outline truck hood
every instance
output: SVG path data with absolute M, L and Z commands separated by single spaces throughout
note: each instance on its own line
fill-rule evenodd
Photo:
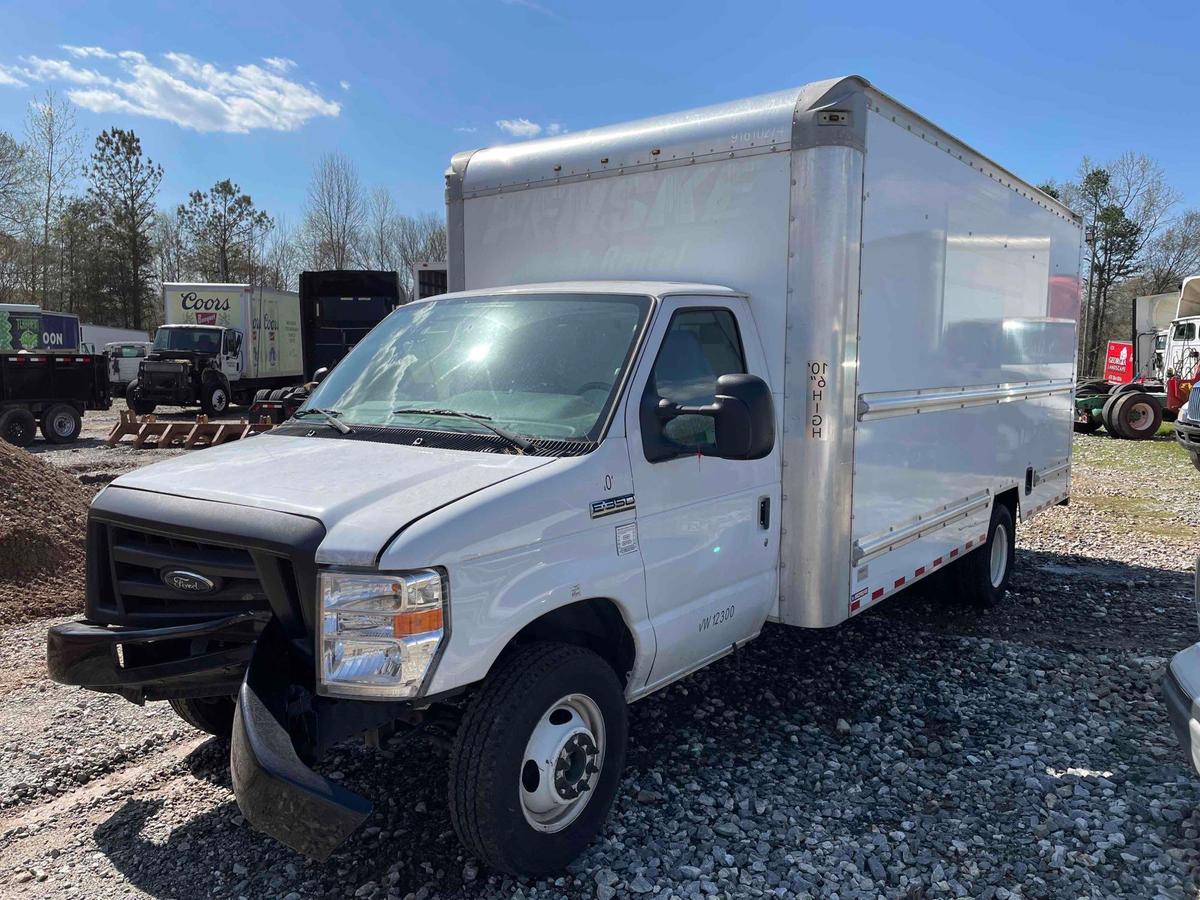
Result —
M 119 477 L 113 484 L 125 488 L 299 514 L 320 520 L 328 532 L 317 554 L 318 563 L 370 567 L 397 532 L 419 517 L 484 488 L 552 462 L 554 458 L 480 453 L 353 440 L 264 435 L 180 456 Z

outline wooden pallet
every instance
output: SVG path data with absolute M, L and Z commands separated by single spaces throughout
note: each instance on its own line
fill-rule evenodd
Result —
M 136 449 L 156 449 L 175 448 L 192 449 L 225 443 L 269 430 L 274 427 L 270 417 L 264 416 L 252 424 L 245 417 L 235 423 L 225 422 L 217 423 L 209 422 L 207 415 L 197 415 L 195 422 L 171 422 L 159 421 L 155 415 L 144 415 L 140 420 L 132 410 L 124 410 L 119 413 L 119 421 L 112 429 L 107 439 L 107 444 L 112 447 L 131 435 L 134 439 L 131 445 Z

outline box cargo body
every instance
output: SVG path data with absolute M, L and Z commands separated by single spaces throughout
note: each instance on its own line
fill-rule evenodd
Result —
M 261 290 L 237 284 L 168 283 L 163 285 L 164 316 L 167 325 L 185 324 L 218 326 L 240 330 L 243 334 L 241 380 L 288 378 L 300 379 L 304 372 L 299 297 L 295 292 Z
M 782 524 L 779 601 L 772 617 L 793 625 L 828 626 L 844 620 L 974 548 L 985 533 L 993 498 L 1014 490 L 1023 519 L 1069 496 L 1075 332 L 1079 300 L 1080 221 L 1071 211 L 860 79 L 845 78 L 690 112 L 456 156 L 447 175 L 450 290 L 574 279 L 646 279 L 716 283 L 747 293 L 766 353 L 782 438 Z
M 81 330 L 79 317 L 75 314 L 47 311 L 43 310 L 41 315 L 42 325 L 42 332 L 41 339 L 43 347 L 50 350 L 63 351 L 79 350 Z

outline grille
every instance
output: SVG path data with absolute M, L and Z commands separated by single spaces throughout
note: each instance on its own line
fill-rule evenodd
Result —
M 1189 396 L 1186 411 L 1186 418 L 1192 422 L 1200 423 L 1200 389 L 1193 389 Z
M 211 544 L 117 526 L 96 523 L 103 533 L 97 536 L 108 548 L 110 590 L 104 593 L 111 599 L 114 612 L 122 616 L 207 619 L 240 612 L 269 610 L 269 603 L 259 564 L 249 550 Z M 173 570 L 198 575 L 212 583 L 213 589 L 204 591 L 184 590 L 166 583 L 163 576 Z

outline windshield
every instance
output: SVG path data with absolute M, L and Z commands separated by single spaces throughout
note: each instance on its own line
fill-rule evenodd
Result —
M 317 387 L 306 407 L 336 410 L 343 422 L 482 432 L 481 426 L 467 419 L 395 412 L 400 409 L 450 410 L 490 418 L 494 424 L 531 438 L 596 439 L 649 308 L 649 298 L 611 295 L 523 295 L 434 299 L 399 308 L 375 328 Z
M 160 328 L 156 333 L 152 350 L 157 351 L 173 351 L 215 354 L 219 351 L 221 329 L 169 328 Z

